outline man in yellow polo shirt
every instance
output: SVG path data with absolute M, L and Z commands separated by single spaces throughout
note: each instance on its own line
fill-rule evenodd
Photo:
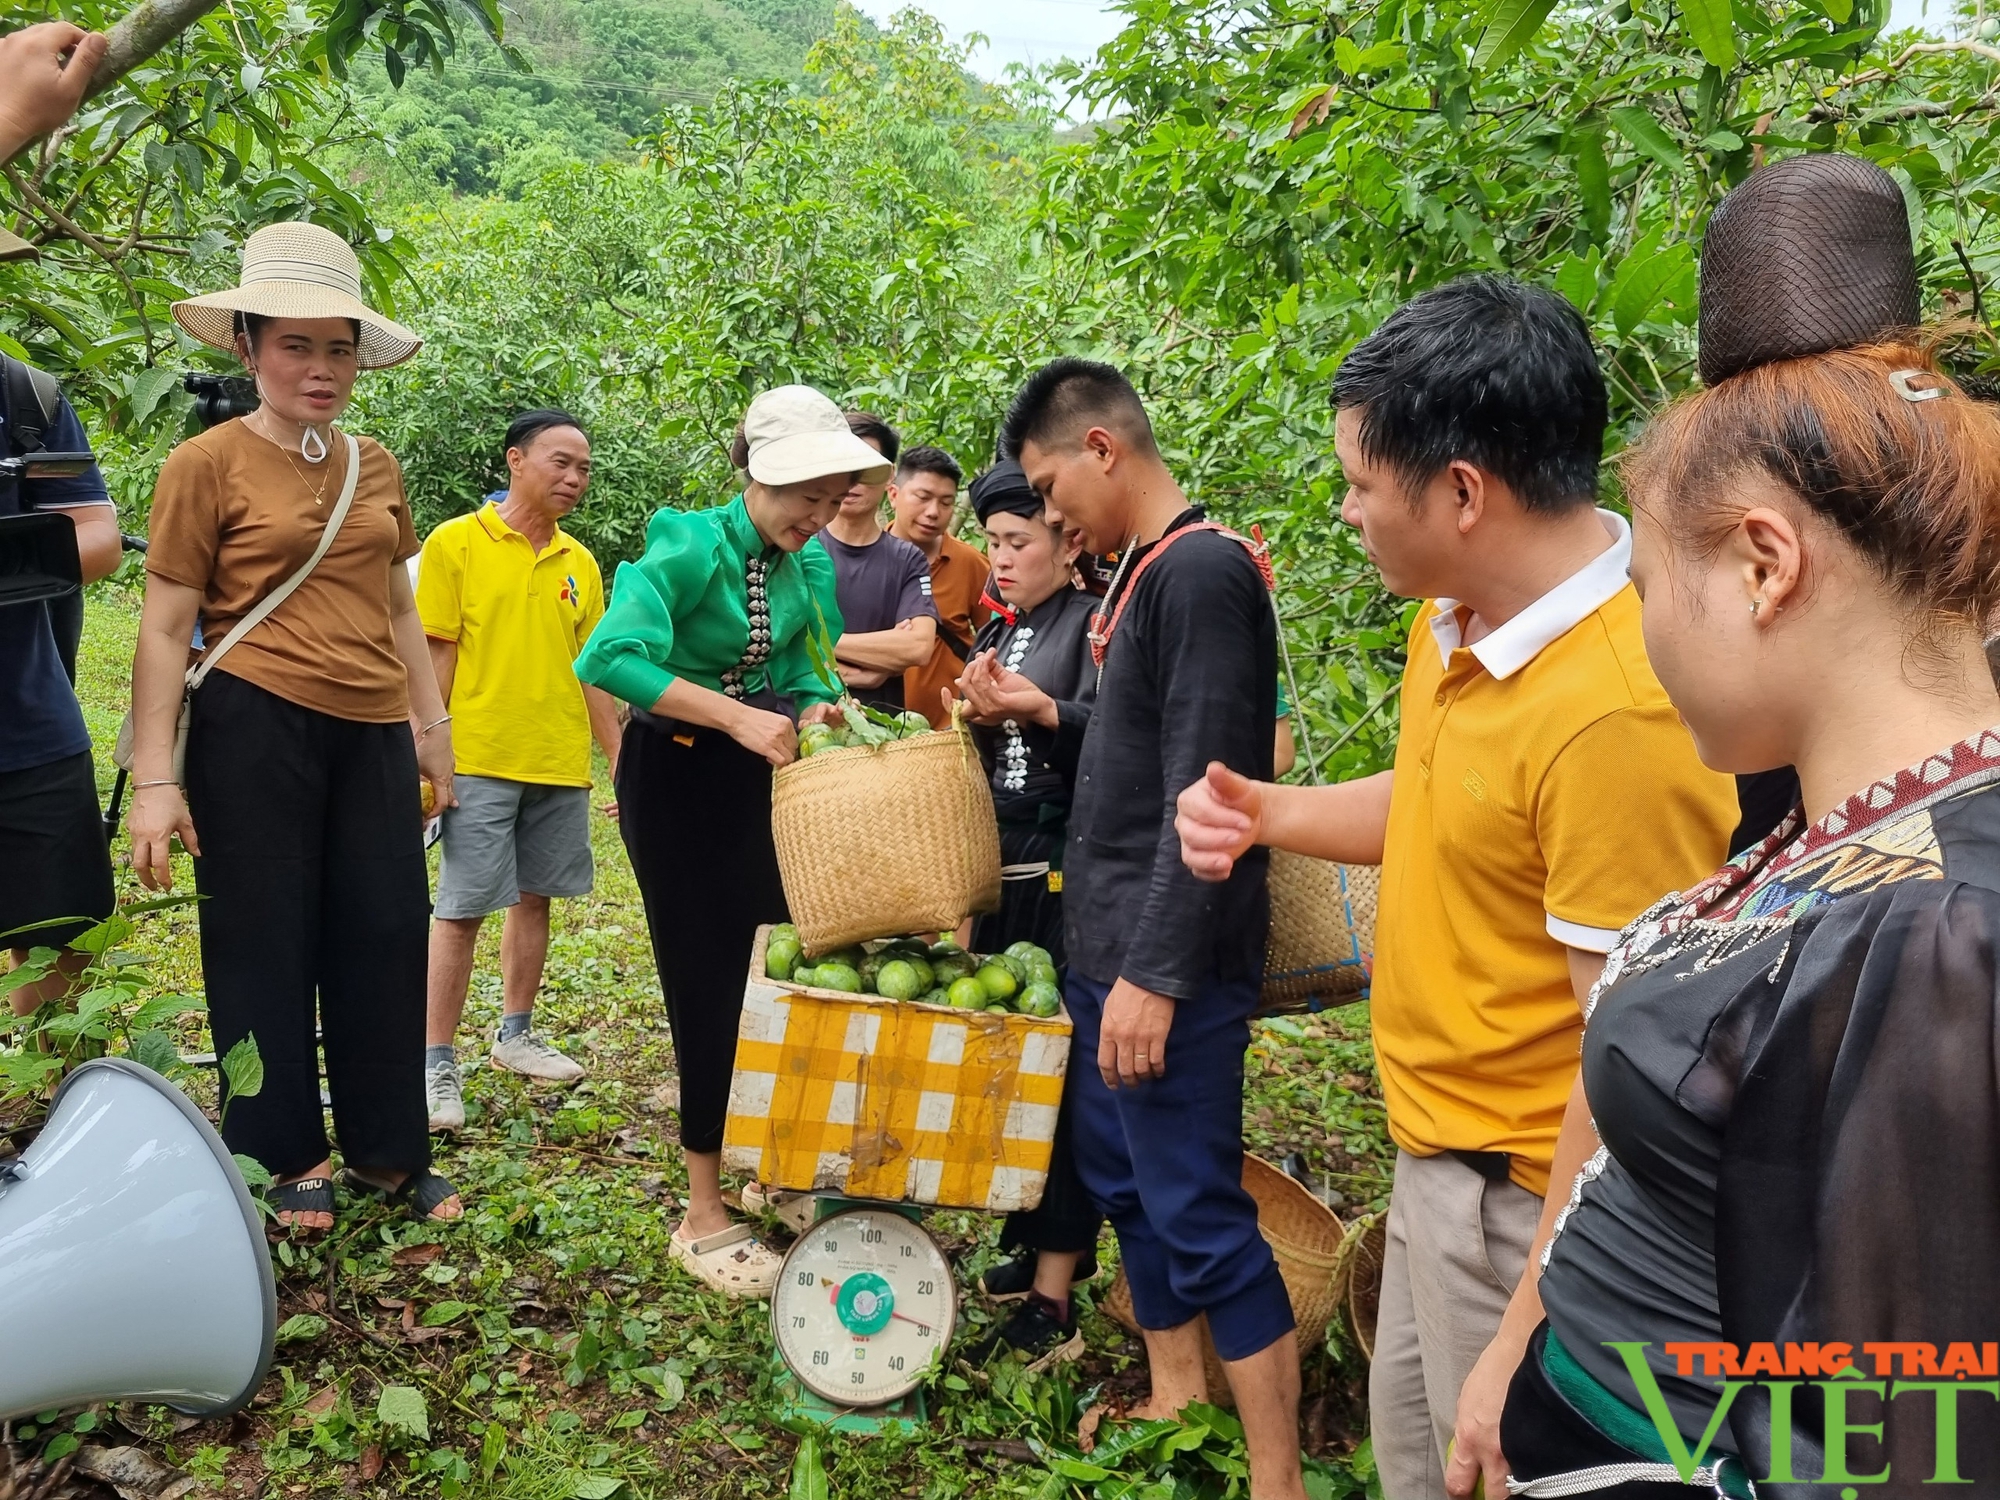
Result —
M 506 436 L 510 490 L 431 532 L 422 552 L 415 598 L 454 727 L 456 805 L 441 818 L 442 857 L 430 946 L 426 1085 L 432 1130 L 457 1130 L 464 1122 L 462 1082 L 454 1050 L 480 928 L 492 911 L 507 911 L 502 941 L 503 1017 L 489 1058 L 492 1066 L 550 1081 L 575 1082 L 584 1069 L 532 1031 L 532 1013 L 548 947 L 551 898 L 583 895 L 593 886 L 589 814 L 592 733 L 615 765 L 620 734 L 613 699 L 577 680 L 571 666 L 606 608 L 601 574 L 592 554 L 558 525 L 580 500 L 590 476 L 590 445 L 576 418 L 559 410 L 535 410 L 515 418 Z
M 1346 358 L 1335 378 L 1336 446 L 1349 488 L 1342 512 L 1394 594 L 1427 599 L 1411 629 L 1401 696 L 1401 733 L 1394 770 L 1329 788 L 1260 785 L 1216 767 L 1179 802 L 1184 857 L 1197 874 L 1219 879 L 1252 842 L 1383 869 L 1371 1002 L 1375 1050 L 1398 1153 L 1370 1395 L 1373 1447 L 1387 1500 L 1445 1500 L 1445 1459 L 1461 1387 L 1495 1333 L 1539 1231 L 1570 1187 L 1549 1182 L 1558 1131 L 1577 1076 L 1583 1001 L 1621 927 L 1658 899 L 1717 868 L 1738 813 L 1732 781 L 1705 768 L 1646 659 L 1625 521 L 1593 505 L 1608 402 L 1584 322 L 1560 296 L 1502 278 L 1475 275 L 1429 292 L 1401 308 Z

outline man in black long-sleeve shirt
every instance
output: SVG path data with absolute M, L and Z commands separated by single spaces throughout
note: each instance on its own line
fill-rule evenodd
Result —
M 1261 976 L 1268 920 L 1265 865 L 1246 860 L 1220 885 L 1196 880 L 1182 861 L 1174 820 L 1178 790 L 1216 761 L 1263 779 L 1271 775 L 1277 667 L 1275 625 L 1262 571 L 1243 541 L 1207 525 L 1163 465 L 1140 399 L 1120 373 L 1108 366 L 1065 358 L 1038 371 L 1014 400 L 1002 445 L 1092 553 L 1119 552 L 1121 565 L 1092 629 L 1101 665 L 1097 701 L 1081 749 L 1065 854 L 1066 997 L 1076 1032 L 1067 1087 L 1078 1168 L 1089 1191 L 1114 1225 L 1151 1367 L 1154 1391 L 1145 1415 L 1170 1417 L 1189 1401 L 1207 1399 L 1197 1318 L 1204 1313 L 1243 1418 L 1257 1500 L 1302 1498 L 1297 1427 L 1298 1359 L 1289 1299 L 1240 1178 L 1243 1058 Z

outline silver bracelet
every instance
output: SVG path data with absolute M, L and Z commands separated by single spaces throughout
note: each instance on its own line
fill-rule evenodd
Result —
M 137 782 L 132 788 L 134 792 L 160 786 L 178 786 L 178 782 L 169 778 Z
M 419 731 L 419 738 L 426 736 L 435 729 L 451 721 L 452 715 L 447 713 L 424 727 Z

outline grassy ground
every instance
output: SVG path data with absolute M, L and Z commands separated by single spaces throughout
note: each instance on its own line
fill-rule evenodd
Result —
M 442 1149 L 439 1166 L 464 1188 L 469 1216 L 451 1230 L 414 1225 L 344 1198 L 335 1235 L 318 1248 L 277 1247 L 282 1341 L 275 1370 L 248 1413 L 210 1424 L 125 1406 L 16 1427 L 26 1455 L 66 1437 L 140 1445 L 221 1495 L 431 1494 L 566 1500 L 570 1497 L 955 1496 L 971 1493 L 1099 1500 L 1184 1500 L 1243 1492 L 1241 1439 L 1221 1412 L 1186 1428 L 1076 1449 L 1076 1425 L 1094 1396 L 1133 1395 L 1142 1385 L 1137 1345 L 1094 1307 L 1086 1316 L 1087 1358 L 1047 1378 L 955 1367 L 932 1391 L 932 1419 L 918 1438 L 828 1439 L 798 1464 L 799 1438 L 774 1422 L 774 1359 L 764 1306 L 710 1296 L 669 1262 L 665 1245 L 685 1183 L 673 1147 L 677 1082 L 638 897 L 613 824 L 595 820 L 598 886 L 591 898 L 558 903 L 539 1025 L 592 1069 L 589 1081 L 565 1093 L 477 1067 L 468 1072 L 468 1129 Z M 1315 1180 L 1341 1193 L 1344 1217 L 1381 1205 L 1389 1159 L 1362 1007 L 1262 1028 L 1250 1059 L 1245 1134 L 1271 1160 L 1298 1153 Z M 1366 1489 L 1356 1361 L 1338 1349 L 1311 1351 L 1303 1428 L 1316 1500 Z M 124 706 L 137 596 L 106 585 L 92 597 L 80 685 L 108 787 L 108 751 Z M 143 917 L 134 946 L 150 954 L 162 987 L 201 991 L 194 917 L 185 909 Z M 996 1220 L 944 1211 L 929 1217 L 968 1291 L 962 1339 L 988 1319 L 970 1285 L 995 1255 Z M 499 1009 L 497 922 L 485 933 L 467 1016 L 470 1053 L 481 1058 Z M 198 1015 L 183 1022 L 183 1051 L 207 1050 Z

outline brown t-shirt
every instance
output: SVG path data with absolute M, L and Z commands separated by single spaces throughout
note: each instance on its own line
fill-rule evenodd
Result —
M 979 601 L 990 576 L 990 565 L 984 553 L 947 533 L 938 557 L 931 564 L 932 597 L 939 619 L 939 640 L 928 663 L 905 672 L 905 705 L 925 713 L 935 727 L 944 728 L 949 722 L 939 695 L 961 675 L 972 641 L 992 612 Z
M 150 517 L 147 571 L 171 582 L 202 590 L 201 625 L 204 643 L 212 648 L 247 611 L 303 564 L 317 545 L 345 482 L 346 442 L 336 432 L 327 461 L 314 466 L 248 429 L 239 418 L 187 440 L 170 454 L 158 478 Z M 230 673 L 304 707 L 352 721 L 392 723 L 409 715 L 407 677 L 393 641 L 390 606 L 391 570 L 420 550 L 398 464 L 392 455 L 369 437 L 358 437 L 361 468 L 353 503 L 331 548 L 301 585 L 227 654 L 215 670 Z

